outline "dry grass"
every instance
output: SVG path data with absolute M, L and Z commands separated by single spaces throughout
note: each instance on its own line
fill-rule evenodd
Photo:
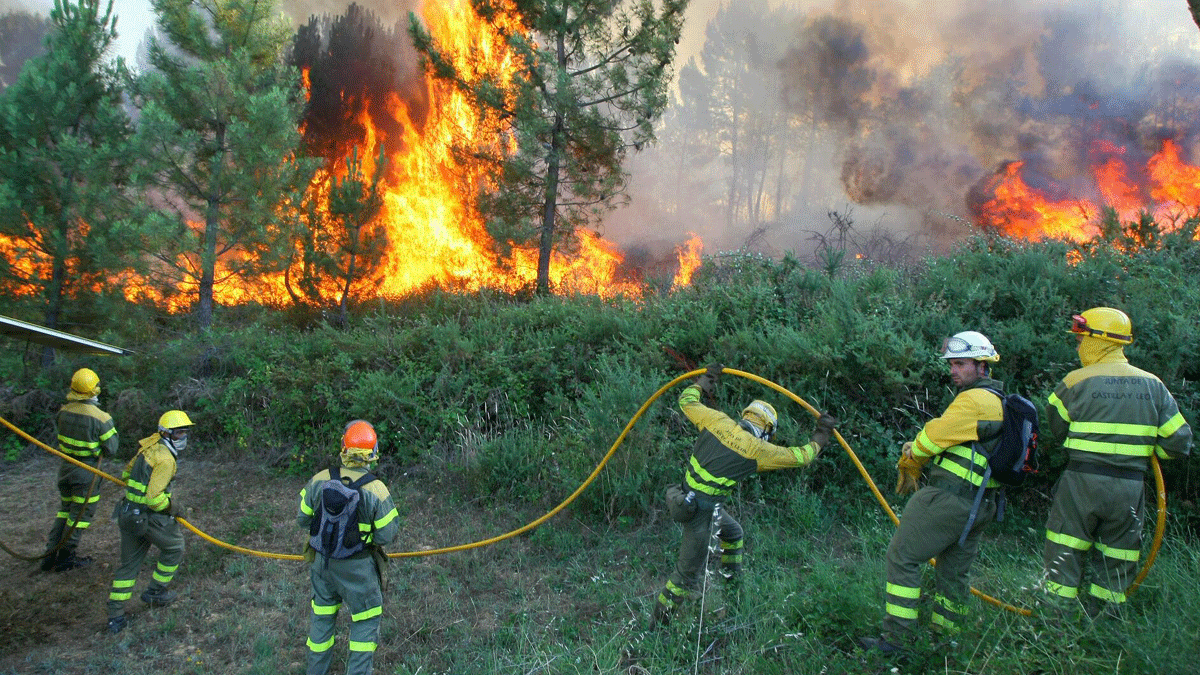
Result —
M 230 553 L 186 532 L 187 552 L 173 586 L 181 599 L 169 608 L 149 609 L 137 599 L 148 582 L 156 551 L 152 550 L 127 609 L 132 625 L 116 637 L 107 633 L 105 606 L 112 572 L 118 560 L 118 532 L 109 514 L 120 493 L 117 485 L 102 480 L 100 506 L 94 524 L 85 535 L 78 553 L 96 558 L 90 567 L 59 574 L 41 573 L 35 563 L 0 556 L 0 575 L 11 581 L 0 588 L 0 673 L 76 673 L 93 672 L 154 673 L 303 673 L 309 590 L 306 564 Z M 640 615 L 641 607 L 612 606 L 595 598 L 594 586 L 610 584 L 618 597 L 628 590 L 590 567 L 588 551 L 605 537 L 559 515 L 554 533 L 525 535 L 486 548 L 447 555 L 393 560 L 376 669 L 382 673 L 490 672 L 510 651 L 518 657 L 523 636 L 554 641 L 566 622 L 590 624 L 609 614 Z M 294 521 L 296 499 L 304 478 L 283 476 L 252 466 L 197 461 L 184 456 L 173 490 L 192 510 L 189 521 L 212 536 L 255 550 L 297 553 L 305 537 Z M 519 526 L 541 514 L 498 511 L 473 504 L 449 503 L 447 485 L 411 472 L 388 479 L 404 521 L 400 539 L 389 551 L 420 550 L 484 539 Z M 0 539 L 20 553 L 39 554 L 57 506 L 54 482 L 58 459 L 38 456 L 27 462 L 7 465 L 0 474 L 0 501 L 12 516 L 0 522 Z M 605 573 L 623 576 L 631 570 L 649 593 L 659 581 L 642 568 L 634 555 L 606 566 Z M 547 560 L 549 550 L 573 550 L 578 559 Z M 343 616 L 338 645 L 344 651 L 347 618 Z M 116 461 L 108 461 L 103 468 L 114 476 L 120 472 Z M 579 586 L 594 588 L 580 597 Z

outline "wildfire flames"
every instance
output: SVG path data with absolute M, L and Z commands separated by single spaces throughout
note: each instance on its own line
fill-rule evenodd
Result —
M 480 125 L 474 104 L 452 86 L 427 77 L 408 84 L 424 88 L 425 92 L 381 92 L 376 105 L 361 101 L 344 113 L 356 121 L 361 135 L 356 139 L 334 139 L 332 145 L 347 151 L 356 144 L 364 175 L 371 176 L 382 147 L 386 158 L 381 211 L 370 227 L 384 226 L 388 243 L 380 284 L 366 295 L 399 297 L 433 287 L 467 291 L 489 288 L 511 291 L 531 287 L 536 278 L 538 249 L 513 245 L 510 255 L 498 261 L 493 240 L 469 198 L 489 181 L 485 169 L 464 163 L 454 146 L 482 147 L 501 142 L 498 129 Z M 556 292 L 640 298 L 646 287 L 641 270 L 627 270 L 621 248 L 594 232 L 581 230 L 570 245 L 552 255 L 549 283 Z M 449 54 L 462 54 L 474 44 L 488 57 L 487 69 L 507 73 L 512 67 L 507 48 L 494 27 L 475 16 L 467 0 L 454 0 L 443 3 L 427 3 L 422 13 L 429 31 Z M 282 305 L 288 302 L 287 279 L 300 273 L 299 267 L 263 278 L 245 278 L 229 274 L 231 260 L 218 260 L 214 295 L 218 304 L 233 305 L 254 301 Z M 154 284 L 127 271 L 110 273 L 109 283 L 118 286 L 131 301 L 150 303 L 175 311 L 187 311 L 194 298 L 194 282 L 173 282 L 174 294 L 164 296 Z M 677 249 L 678 265 L 674 286 L 686 285 L 699 264 L 702 242 L 697 235 Z M 16 242 L 0 237 L 0 256 L 19 263 L 14 269 L 26 271 L 31 279 L 42 275 L 45 265 L 22 255 Z M 330 173 L 323 170 L 310 188 L 310 197 L 328 213 Z M 319 289 L 323 300 L 336 303 L 341 289 L 333 284 Z M 310 69 L 301 68 L 301 80 L 311 101 L 312 85 Z M 344 177 L 347 168 L 342 158 L 336 158 L 332 172 Z M 30 296 L 38 291 L 33 284 L 9 291 Z M 199 233 L 204 225 L 194 221 L 190 226 Z M 466 71 L 482 66 L 459 63 Z M 386 119 L 371 117 L 383 109 Z M 420 104 L 406 104 L 404 95 Z
M 1053 237 L 1083 241 L 1097 235 L 1097 221 L 1103 207 L 1112 207 L 1123 222 L 1137 219 L 1140 212 L 1147 211 L 1162 228 L 1171 229 L 1200 211 L 1200 168 L 1183 162 L 1178 144 L 1166 139 L 1159 151 L 1141 166 L 1129 163 L 1124 148 L 1103 142 L 1095 143 L 1091 154 L 1096 160 L 1091 170 L 1093 183 L 1087 191 L 1095 194 L 1094 199 L 1075 196 L 1059 183 L 1030 173 L 1025 162 L 1015 161 L 1004 164 L 995 175 L 986 178 L 973 188 L 969 201 L 978 223 L 985 228 L 1026 239 Z
M 391 138 L 365 113 L 360 120 L 368 139 L 361 155 L 369 158 L 377 155 L 380 145 L 402 149 L 387 155 L 384 204 L 378 218 L 386 227 L 389 246 L 379 295 L 395 298 L 433 286 L 471 291 L 485 287 L 512 290 L 531 286 L 536 277 L 538 249 L 515 247 L 507 260 L 497 260 L 492 239 L 467 197 L 489 180 L 483 168 L 466 165 L 452 150 L 465 139 L 481 145 L 499 143 L 497 131 L 480 124 L 472 102 L 447 83 L 426 80 L 429 114 L 419 122 L 398 95 L 389 96 L 387 111 L 400 128 L 400 139 Z M 624 257 L 619 248 L 592 231 L 579 232 L 570 253 L 554 252 L 550 267 L 550 283 L 557 291 L 640 297 L 644 289 L 642 279 L 622 271 Z M 468 44 L 478 44 L 491 60 L 489 68 L 502 73 L 512 68 L 505 45 L 491 26 L 479 20 L 466 2 L 428 3 L 423 16 L 434 38 L 455 53 L 464 53 Z M 677 283 L 686 283 L 697 263 L 701 244 L 696 237 L 680 255 Z

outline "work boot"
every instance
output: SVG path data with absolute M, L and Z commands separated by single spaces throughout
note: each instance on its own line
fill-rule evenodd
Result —
M 40 566 L 40 570 L 47 572 L 54 571 L 62 555 L 62 550 L 60 549 L 45 555 L 42 559 Z
M 862 637 L 857 640 L 859 644 L 865 651 L 870 652 L 874 651 L 886 656 L 897 656 L 902 654 L 907 650 L 904 646 L 891 642 L 884 636 L 878 637 Z
M 68 552 L 65 556 L 61 557 L 53 567 L 52 571 L 57 572 L 63 572 L 78 568 L 87 567 L 93 563 L 93 558 L 89 556 L 78 557 L 72 552 Z
M 671 610 L 659 602 L 655 602 L 651 617 L 651 629 L 668 625 L 671 619 Z
M 145 603 L 154 607 L 164 607 L 174 602 L 179 597 L 177 593 L 165 588 L 150 588 L 143 592 L 140 599 Z
M 121 632 L 129 623 L 128 618 L 123 614 L 118 616 L 108 618 L 107 629 L 109 633 L 114 634 Z

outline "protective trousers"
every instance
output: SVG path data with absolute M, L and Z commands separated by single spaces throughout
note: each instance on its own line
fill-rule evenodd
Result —
M 383 599 L 375 562 L 369 553 L 361 553 L 347 559 L 330 559 L 318 553 L 310 568 L 310 578 L 312 587 L 311 618 L 307 644 L 308 648 L 307 675 L 324 675 L 331 665 L 336 619 L 340 607 L 343 602 L 349 607 L 351 621 L 347 675 L 366 675 L 372 672 L 374 653 L 377 646 Z
M 59 548 L 61 552 L 60 557 L 67 557 L 76 549 L 84 531 L 90 527 L 99 499 L 99 492 L 94 485 L 94 474 L 86 469 L 64 461 L 59 471 L 57 485 L 60 495 L 61 505 L 48 536 L 46 551 L 54 549 L 69 529 L 71 532 L 66 542 Z
M 682 541 L 675 569 L 657 598 L 656 613 L 664 616 L 669 614 L 692 593 L 699 591 L 702 576 L 708 556 L 711 537 L 714 527 L 719 538 L 722 552 L 721 570 L 729 576 L 740 572 L 742 563 L 743 527 L 721 506 L 714 524 L 713 503 L 703 501 L 693 517 L 682 524 Z
M 118 516 L 118 524 L 121 535 L 120 553 L 121 561 L 115 573 L 108 603 L 108 618 L 122 616 L 124 602 L 130 599 L 142 564 L 152 544 L 158 548 L 160 553 L 148 590 L 152 593 L 165 590 L 177 571 L 184 555 L 184 539 L 178 523 L 171 517 L 164 514 L 144 511 L 144 507 L 135 507 L 128 502 L 122 502 Z
M 939 629 L 951 633 L 959 631 L 968 610 L 970 569 L 978 553 L 980 537 L 984 529 L 995 517 L 996 503 L 994 494 L 984 497 L 972 527 L 961 547 L 958 542 L 968 520 L 973 501 L 972 487 L 964 481 L 959 492 L 934 486 L 923 487 L 911 497 L 904 510 L 887 552 L 887 577 L 884 634 L 898 641 L 908 640 L 916 626 L 921 583 L 921 566 L 931 558 L 936 558 L 936 590 L 930 622 Z
M 1065 599 L 1077 599 L 1085 555 L 1093 558 L 1093 580 L 1088 589 L 1091 598 L 1108 603 L 1123 603 L 1126 599 L 1124 591 L 1135 578 L 1141 551 L 1142 531 L 1144 515 L 1144 481 L 1066 470 L 1060 477 L 1046 525 L 1047 531 L 1043 557 L 1047 576 L 1046 591 L 1053 596 Z

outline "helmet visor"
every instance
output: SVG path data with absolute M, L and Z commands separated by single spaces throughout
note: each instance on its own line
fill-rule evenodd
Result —
M 1072 333 L 1086 335 L 1090 335 L 1093 331 L 1089 328 L 1087 318 L 1077 314 L 1072 316 L 1072 323 L 1070 331 Z
M 942 354 L 962 354 L 978 349 L 964 339 L 956 336 L 947 338 L 942 342 Z

